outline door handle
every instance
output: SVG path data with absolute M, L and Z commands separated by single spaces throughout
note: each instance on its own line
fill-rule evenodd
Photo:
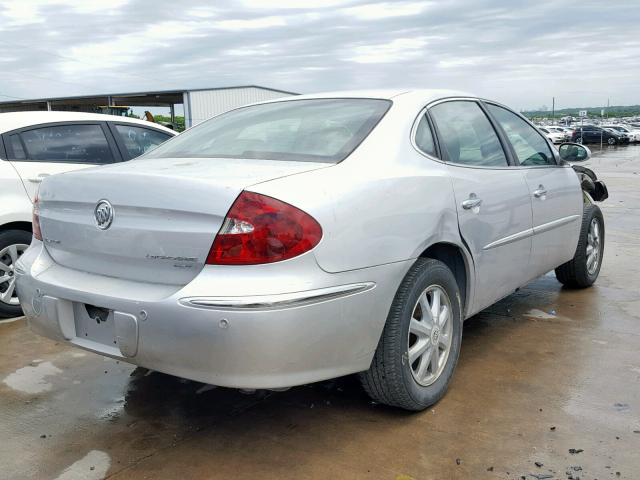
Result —
M 533 192 L 534 197 L 539 198 L 546 196 L 547 192 L 543 185 L 539 185 L 538 189 Z
M 469 210 L 480 206 L 482 202 L 483 201 L 474 194 L 471 194 L 469 198 L 468 199 L 463 201 L 461 205 L 462 205 L 463 209 Z

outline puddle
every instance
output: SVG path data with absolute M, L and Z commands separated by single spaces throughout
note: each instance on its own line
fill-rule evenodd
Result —
M 525 313 L 524 314 L 524 315 L 531 318 L 542 319 L 555 319 L 558 317 L 554 314 L 551 314 L 538 309 L 532 309 Z
M 96 450 L 92 450 L 88 454 L 65 469 L 55 480 L 98 480 L 103 479 L 110 466 L 111 460 L 108 454 L 104 452 Z
M 63 372 L 49 361 L 40 363 L 35 366 L 27 366 L 19 369 L 7 376 L 2 382 L 13 389 L 24 393 L 35 394 L 51 390 L 52 384 L 46 380 L 47 377 L 54 376 Z

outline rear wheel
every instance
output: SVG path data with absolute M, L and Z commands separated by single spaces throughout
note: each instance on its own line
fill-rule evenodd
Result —
M 462 333 L 462 311 L 459 289 L 452 271 L 442 262 L 432 259 L 419 259 L 406 275 L 395 296 L 379 343 L 369 370 L 360 374 L 360 379 L 365 390 L 373 400 L 389 405 L 416 411 L 424 409 L 438 401 L 446 392 L 459 356 Z
M 583 137 L 579 136 L 581 137 L 577 137 L 576 142 L 576 143 L 581 144 L 585 143 L 584 142 Z
M 615 138 L 611 137 L 607 139 L 607 143 L 610 145 L 615 145 L 617 142 Z
M 598 277 L 602 262 L 605 235 L 604 220 L 601 210 L 595 205 L 586 205 L 584 209 L 579 242 L 573 259 L 555 269 L 556 278 L 563 284 L 570 287 L 583 288 L 591 286 Z
M 28 247 L 31 241 L 32 234 L 28 232 L 20 230 L 9 230 L 0 232 L 0 318 L 15 317 L 22 314 L 15 286 L 15 276 L 14 271 L 17 260 Z

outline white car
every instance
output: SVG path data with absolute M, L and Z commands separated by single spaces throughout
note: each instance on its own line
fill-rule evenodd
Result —
M 565 135 L 566 141 L 570 143 L 574 130 L 574 129 L 570 127 L 555 125 L 554 125 L 549 128 L 551 128 L 560 133 L 566 134 Z
M 556 144 L 562 143 L 566 141 L 566 136 L 564 132 L 560 132 L 553 129 L 549 127 L 539 127 L 539 130 L 541 130 L 549 140 Z
M 628 136 L 630 142 L 634 143 L 636 142 L 640 142 L 640 129 L 623 125 L 605 125 L 602 127 L 611 131 L 612 130 L 617 133 Z
M 175 135 L 174 131 L 156 124 L 132 118 L 89 113 L 36 111 L 7 113 L 0 114 L 0 318 L 20 315 L 21 311 L 15 288 L 14 266 L 18 258 L 31 242 L 32 233 L 31 226 L 32 203 L 40 183 L 47 176 L 97 165 L 126 161 L 140 155 Z

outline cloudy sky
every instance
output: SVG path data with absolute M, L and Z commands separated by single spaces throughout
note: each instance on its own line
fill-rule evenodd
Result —
M 597 105 L 640 103 L 640 9 L 637 0 L 564 0 L 542 1 L 495 0 L 386 1 L 360 0 L 252 0 L 208 2 L 185 0 L 0 0 L 0 100 L 117 92 L 255 84 L 304 93 L 329 90 L 389 87 L 432 87 L 461 89 L 506 103 L 517 109 L 551 106 L 551 97 L 555 95 L 557 107 Z

